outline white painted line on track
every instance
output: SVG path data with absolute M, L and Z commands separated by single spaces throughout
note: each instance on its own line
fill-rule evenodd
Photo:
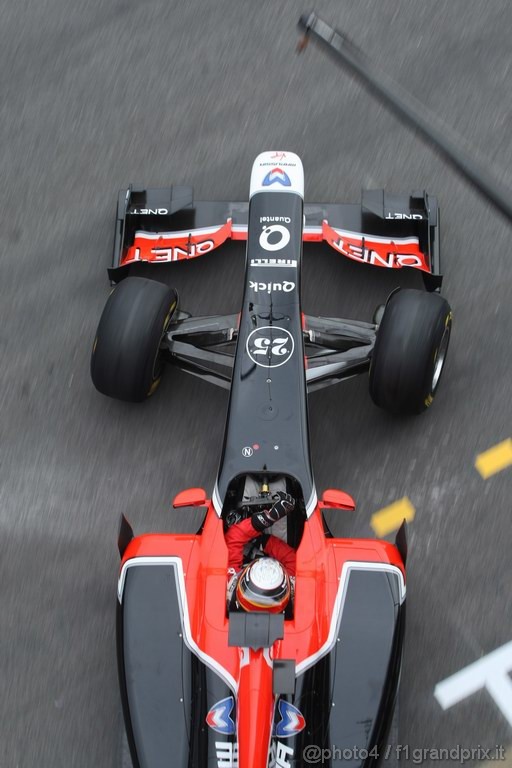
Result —
M 485 688 L 491 696 L 505 718 L 512 727 L 512 681 L 508 673 L 512 670 L 512 641 L 511 641 L 454 674 L 436 685 L 434 695 L 441 707 L 445 710 L 451 707 L 480 690 Z

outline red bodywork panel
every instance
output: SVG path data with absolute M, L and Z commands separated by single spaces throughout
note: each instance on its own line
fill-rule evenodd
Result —
M 344 566 L 348 563 L 373 563 L 397 567 L 405 577 L 405 569 L 396 547 L 388 542 L 375 540 L 326 538 L 319 505 L 305 522 L 301 543 L 297 549 L 294 618 L 286 621 L 283 640 L 277 640 L 271 648 L 257 651 L 228 646 L 228 619 L 226 613 L 226 597 L 228 553 L 223 530 L 223 523 L 210 503 L 202 534 L 149 534 L 134 538 L 126 548 L 121 567 L 135 558 L 178 557 L 182 562 L 191 637 L 203 656 L 215 660 L 217 670 L 237 692 L 239 768 L 266 768 L 274 714 L 275 698 L 272 692 L 272 659 L 294 659 L 297 667 L 303 667 L 328 644 L 337 602 L 343 583 Z
M 177 494 L 173 501 L 173 508 L 195 506 L 208 506 L 210 502 L 206 498 L 206 492 L 201 488 L 191 488 L 184 490 Z
M 325 219 L 320 226 L 307 226 L 303 228 L 303 242 L 326 242 L 334 249 L 349 259 L 379 267 L 394 268 L 410 267 L 431 273 L 427 256 L 421 251 L 418 238 L 414 237 L 392 239 L 332 228 Z M 221 225 L 187 231 L 162 233 L 136 231 L 133 245 L 126 249 L 122 256 L 120 267 L 137 262 L 163 263 L 198 257 L 219 247 L 229 239 L 236 240 L 247 240 L 247 226 L 233 225 L 229 219 Z
M 333 508 L 353 511 L 356 507 L 356 503 L 352 496 L 346 492 L 336 489 L 328 489 L 323 492 L 321 501 L 319 505 L 321 509 L 326 508 Z
M 142 261 L 156 263 L 169 262 L 198 257 L 219 247 L 228 239 L 239 240 L 247 240 L 247 227 L 237 227 L 232 225 L 232 220 L 228 219 L 223 225 L 178 232 L 152 232 L 136 231 L 133 245 L 127 248 L 123 254 L 120 266 Z

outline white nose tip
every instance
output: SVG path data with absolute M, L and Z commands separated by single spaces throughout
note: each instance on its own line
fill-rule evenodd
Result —
M 302 163 L 298 155 L 287 151 L 269 151 L 260 154 L 255 160 L 252 168 L 250 188 L 250 197 L 259 192 L 290 192 L 304 196 L 304 176 Z

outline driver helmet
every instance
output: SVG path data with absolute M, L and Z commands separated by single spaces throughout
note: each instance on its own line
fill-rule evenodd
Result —
M 273 613 L 279 613 L 285 610 L 291 594 L 291 586 L 290 579 L 285 569 L 279 561 L 269 557 L 261 557 L 247 565 L 242 571 L 238 579 L 236 590 L 236 597 L 239 604 L 245 611 L 263 611 Z

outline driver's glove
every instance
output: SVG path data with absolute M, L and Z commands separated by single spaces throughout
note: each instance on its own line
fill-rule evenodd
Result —
M 272 497 L 274 503 L 270 510 L 259 512 L 252 515 L 251 520 L 252 525 L 256 531 L 262 532 L 269 527 L 285 516 L 295 508 L 295 501 L 292 496 L 282 491 L 277 491 Z

